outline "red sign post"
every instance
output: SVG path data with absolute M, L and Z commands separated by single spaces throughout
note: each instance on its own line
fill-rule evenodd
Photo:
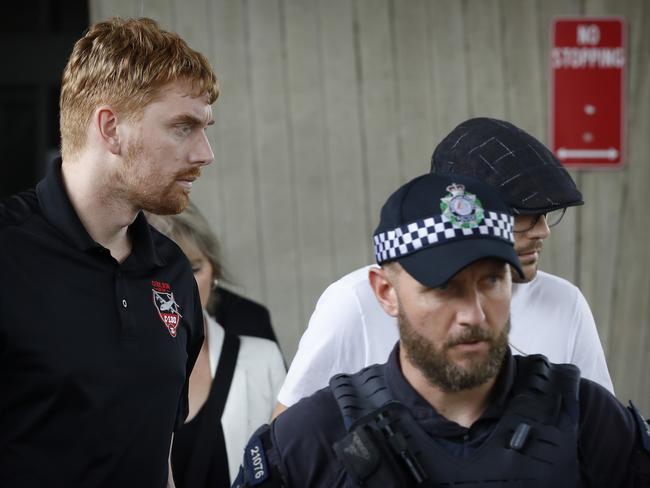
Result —
M 565 164 L 575 169 L 600 167 L 604 168 L 619 167 L 623 164 L 625 112 L 625 76 L 626 64 L 625 25 L 622 18 L 562 18 L 554 19 L 552 27 L 552 45 L 550 63 L 551 70 L 550 125 L 551 148 L 558 158 Z

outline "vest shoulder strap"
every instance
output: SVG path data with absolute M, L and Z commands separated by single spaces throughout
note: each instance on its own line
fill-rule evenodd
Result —
M 577 426 L 579 414 L 579 402 L 578 397 L 580 377 L 579 369 L 575 366 L 570 364 L 553 364 L 543 355 L 514 356 L 517 366 L 517 374 L 514 387 L 512 404 L 523 417 L 537 418 L 543 424 L 556 425 L 561 408 Z
M 331 390 L 338 404 L 346 428 L 349 432 L 354 429 L 355 422 L 387 404 L 393 400 L 386 384 L 383 365 L 371 365 L 354 374 L 338 374 L 331 378 L 330 383 Z

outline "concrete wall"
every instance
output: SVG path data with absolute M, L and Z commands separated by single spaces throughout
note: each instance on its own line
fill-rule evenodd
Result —
M 427 170 L 433 146 L 457 123 L 472 116 L 484 115 L 508 119 L 543 140 L 548 140 L 548 65 L 550 20 L 556 15 L 621 15 L 627 19 L 629 31 L 627 138 L 627 165 L 620 171 L 573 173 L 588 204 L 569 211 L 544 248 L 542 268 L 571 280 L 582 288 L 594 313 L 618 395 L 624 402 L 632 396 L 645 411 L 650 412 L 650 252 L 650 220 L 647 195 L 650 184 L 650 66 L 647 49 L 650 45 L 650 2 L 635 0 L 190 0 L 104 1 L 90 1 L 93 21 L 113 15 L 152 17 L 176 31 L 212 60 L 220 80 L 223 94 L 215 107 L 216 127 L 211 133 L 216 159 L 192 194 L 222 239 L 227 263 L 240 291 L 268 305 L 287 360 L 291 360 L 319 293 L 334 279 L 371 261 L 370 237 L 384 199 L 402 182 Z

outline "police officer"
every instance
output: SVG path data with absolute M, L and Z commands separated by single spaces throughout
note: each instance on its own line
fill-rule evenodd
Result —
M 306 487 L 527 486 L 577 487 L 582 486 L 650 486 L 650 436 L 647 425 L 632 405 L 626 409 L 603 387 L 581 377 L 576 366 L 551 364 L 543 355 L 512 357 L 508 344 L 511 268 L 521 276 L 522 270 L 513 247 L 513 218 L 494 190 L 479 181 L 458 175 L 425 174 L 407 183 L 390 196 L 383 208 L 374 240 L 376 258 L 381 267 L 370 274 L 372 288 L 383 309 L 398 320 L 400 338 L 386 363 L 366 368 L 355 374 L 334 376 L 327 387 L 306 398 L 254 433 L 245 450 L 243 464 L 235 487 L 261 486 Z

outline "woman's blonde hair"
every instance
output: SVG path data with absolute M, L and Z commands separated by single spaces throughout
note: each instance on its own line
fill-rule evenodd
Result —
M 194 96 L 208 95 L 211 105 L 218 97 L 218 84 L 216 76 L 205 56 L 189 47 L 179 35 L 161 29 L 156 22 L 148 18 L 130 19 L 113 18 L 94 24 L 75 44 L 71 55 L 63 73 L 60 103 L 61 151 L 64 159 L 70 157 L 83 148 L 86 140 L 86 131 L 94 109 L 102 104 L 109 104 L 126 117 L 137 117 L 145 106 L 152 102 L 164 86 L 175 81 L 185 81 L 189 83 Z
M 218 238 L 211 229 L 209 223 L 194 204 L 190 202 L 184 211 L 175 215 L 158 215 L 146 213 L 147 221 L 159 231 L 174 241 L 182 248 L 186 246 L 193 246 L 199 251 L 206 256 L 212 267 L 214 278 L 221 280 L 225 278 L 225 272 L 221 256 L 221 247 Z

